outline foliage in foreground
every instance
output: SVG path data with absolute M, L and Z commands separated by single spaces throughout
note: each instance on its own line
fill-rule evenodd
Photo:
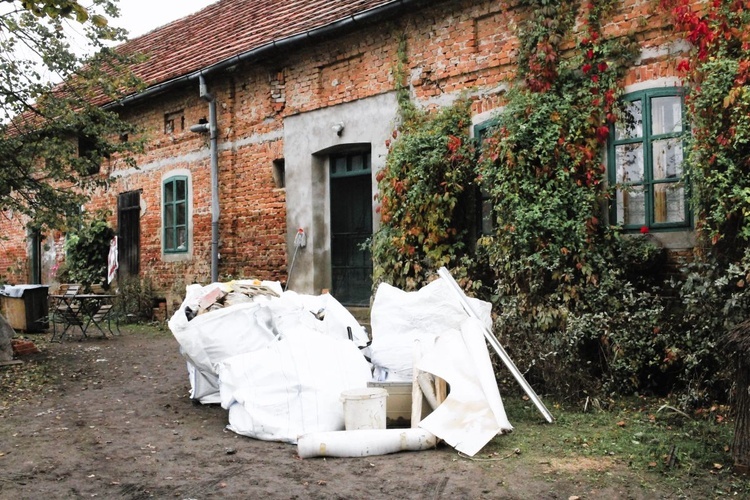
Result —
M 119 15 L 116 5 L 112 0 L 94 0 L 85 9 L 79 2 L 71 0 L 6 1 L 0 19 L 0 88 L 0 107 L 2 115 L 0 137 L 0 208 L 28 216 L 34 230 L 46 227 L 65 227 L 66 218 L 77 219 L 88 188 L 106 183 L 106 175 L 101 174 L 110 158 L 118 156 L 130 163 L 129 154 L 141 148 L 140 141 L 122 139 L 137 132 L 134 127 L 120 119 L 116 112 L 100 106 L 138 88 L 140 84 L 126 68 L 137 58 L 119 54 L 106 45 L 124 39 L 124 31 L 109 26 L 107 18 Z M 96 52 L 93 56 L 75 54 L 71 41 L 64 34 L 69 24 L 73 30 L 82 31 L 89 51 Z

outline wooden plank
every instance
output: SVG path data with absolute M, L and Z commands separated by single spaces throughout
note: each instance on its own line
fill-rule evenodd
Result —
M 446 399 L 447 395 L 447 385 L 445 380 L 439 377 L 435 376 L 434 378 L 436 399 L 437 399 L 438 404 L 442 403 Z
M 417 367 L 418 362 L 421 360 L 421 348 L 419 340 L 415 340 L 413 350 L 413 367 L 412 390 L 411 426 L 411 428 L 416 428 L 421 421 L 422 413 L 422 406 L 423 394 L 419 384 L 419 375 L 420 371 Z

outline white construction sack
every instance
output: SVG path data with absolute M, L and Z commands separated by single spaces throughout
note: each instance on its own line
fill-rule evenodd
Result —
M 419 340 L 425 354 L 431 347 L 435 339 L 444 332 L 460 330 L 461 323 L 469 317 L 455 298 L 449 284 L 442 279 L 437 279 L 416 292 L 406 292 L 385 283 L 378 286 L 371 310 L 372 340 L 371 357 L 376 373 L 376 381 L 412 381 L 414 340 Z M 479 313 L 484 324 L 491 328 L 491 304 L 477 299 L 469 299 Z
M 308 295 L 300 295 L 304 308 L 312 314 L 314 313 L 321 317 L 322 328 L 315 328 L 319 331 L 321 331 L 335 338 L 348 339 L 348 329 L 352 331 L 352 341 L 359 347 L 365 347 L 369 341 L 369 337 L 365 329 L 361 326 L 353 315 L 339 302 L 331 295 L 326 293 L 318 296 Z
M 191 285 L 186 288 L 186 296 L 180 308 L 169 321 L 169 327 L 180 345 L 181 354 L 186 358 L 191 389 L 191 398 L 207 404 L 220 402 L 218 364 L 227 358 L 261 349 L 280 336 L 291 335 L 300 330 L 317 332 L 332 338 L 342 339 L 352 345 L 363 346 L 369 341 L 366 332 L 346 309 L 330 295 L 313 296 L 301 295 L 290 291 L 282 293 L 280 285 L 274 282 L 261 282 L 262 286 L 277 291 L 278 297 L 262 294 L 254 296 L 251 302 L 224 301 L 224 307 L 201 314 L 189 321 L 186 310 L 199 311 L 201 302 L 212 302 L 211 297 L 217 295 L 218 291 L 227 292 L 246 283 L 256 285 L 255 281 L 236 281 L 229 283 L 213 283 L 207 286 Z M 348 340 L 348 330 L 351 330 L 353 343 Z
M 228 357 L 262 348 L 275 338 L 269 309 L 262 307 L 262 302 L 253 302 L 228 307 L 197 316 L 183 328 L 172 331 L 184 354 L 198 370 L 216 373 L 215 365 Z
M 280 338 L 261 349 L 225 359 L 219 366 L 221 406 L 229 411 L 229 429 L 236 433 L 258 439 L 296 443 L 299 436 L 309 433 L 342 430 L 344 426 L 343 404 L 340 399 L 341 393 L 348 389 L 365 388 L 371 377 L 370 367 L 356 346 L 348 340 L 339 340 L 300 325 L 295 331 L 288 327 Z

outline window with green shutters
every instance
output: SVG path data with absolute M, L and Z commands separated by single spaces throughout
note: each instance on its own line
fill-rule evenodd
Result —
M 684 122 L 684 102 L 682 90 L 678 88 L 661 88 L 632 93 L 623 97 L 627 104 L 625 118 L 613 127 L 608 150 L 608 166 L 609 180 L 615 188 L 615 195 L 611 203 L 610 222 L 627 230 L 663 230 L 687 228 L 691 225 L 691 216 L 686 196 L 683 166 L 684 151 L 683 140 L 686 129 Z
M 183 253 L 188 251 L 187 203 L 188 185 L 188 179 L 184 176 L 176 176 L 168 179 L 164 182 L 163 189 L 163 222 L 164 226 L 163 247 L 165 253 Z

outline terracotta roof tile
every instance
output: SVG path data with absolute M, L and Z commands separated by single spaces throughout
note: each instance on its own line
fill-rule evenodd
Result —
M 191 74 L 229 59 L 234 56 L 265 46 L 273 42 L 328 25 L 365 11 L 396 2 L 393 0 L 221 0 L 198 12 L 175 21 L 123 44 L 117 48 L 126 53 L 141 53 L 149 55 L 149 59 L 133 68 L 136 74 L 150 86 Z

